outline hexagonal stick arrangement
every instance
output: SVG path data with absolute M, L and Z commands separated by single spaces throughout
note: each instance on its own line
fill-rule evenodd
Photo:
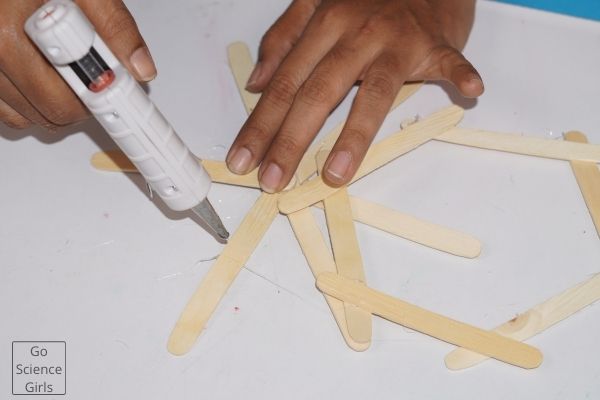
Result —
M 202 281 L 183 312 L 169 339 L 168 349 L 174 354 L 182 355 L 190 350 L 222 297 L 258 244 L 279 210 L 287 215 L 301 248 L 347 344 L 356 351 L 366 350 L 370 342 L 370 335 L 350 334 L 356 321 L 348 310 L 348 305 L 363 310 L 361 314 L 375 314 L 424 333 L 463 347 L 475 355 L 494 358 L 525 368 L 533 368 L 541 364 L 542 356 L 537 349 L 505 336 L 500 332 L 488 332 L 423 309 L 368 288 L 361 277 L 343 278 L 316 222 L 308 206 L 330 202 L 330 196 L 340 190 L 326 186 L 319 177 L 307 180 L 316 173 L 315 158 L 321 149 L 330 149 L 341 132 L 343 122 L 329 135 L 309 149 L 296 172 L 295 187 L 283 193 L 274 195 L 262 194 Z M 580 143 L 539 139 L 477 130 L 468 130 L 455 127 L 462 118 L 463 110 L 452 105 L 412 125 L 372 146 L 353 180 L 357 180 L 405 153 L 431 140 L 440 140 L 452 143 L 482 148 L 571 161 L 600 162 L 600 146 Z M 423 244 L 454 254 L 472 258 L 478 255 L 481 247 L 479 242 L 470 236 L 431 224 L 372 203 L 346 196 L 343 200 L 350 210 L 344 214 L 342 225 L 351 224 L 353 219 Z M 253 66 L 249 51 L 243 43 L 234 43 L 228 49 L 231 67 L 247 112 L 251 112 L 259 99 L 258 95 L 247 93 L 243 88 Z M 239 176 L 230 173 L 222 161 L 202 161 L 215 182 L 258 188 L 256 171 L 246 176 Z M 122 160 L 119 152 L 95 154 L 92 161 L 95 167 L 105 170 L 135 172 L 135 168 Z M 395 102 L 394 107 L 419 89 L 421 82 L 404 85 Z

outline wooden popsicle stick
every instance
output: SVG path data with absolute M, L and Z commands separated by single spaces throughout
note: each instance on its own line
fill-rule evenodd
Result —
M 224 161 L 208 160 L 202 160 L 201 163 L 211 178 L 213 182 L 237 186 L 240 186 L 252 188 L 259 188 L 258 175 L 258 168 L 245 175 L 238 175 L 231 172 Z
M 354 220 L 428 247 L 458 256 L 469 258 L 477 258 L 481 252 L 481 242 L 472 236 L 455 230 L 422 220 L 407 214 L 396 211 L 376 203 L 352 196 L 349 197 Z M 321 204 L 317 202 L 316 207 L 322 208 Z
M 348 197 L 346 189 L 341 189 L 323 200 L 325 208 L 328 228 L 338 274 L 348 279 L 364 284 L 366 280 L 358 243 L 353 225 Z M 372 324 L 371 314 L 352 304 L 344 302 L 348 330 L 351 337 L 359 343 L 370 343 L 372 334 Z
M 335 264 L 325 244 L 321 233 L 308 209 L 288 215 L 289 220 L 310 267 L 315 277 L 320 273 L 328 270 L 332 272 L 336 270 Z M 245 84 L 254 66 L 248 48 L 242 43 L 236 43 L 228 47 L 230 65 L 234 75 L 238 88 L 247 111 L 250 113 L 257 103 L 259 96 L 250 94 L 245 90 Z M 324 295 L 345 340 L 349 347 L 357 351 L 365 351 L 369 346 L 370 342 L 360 343 L 354 340 L 349 333 L 343 303 L 336 299 Z M 315 151 L 305 155 L 303 160 L 309 160 L 312 172 L 316 169 L 314 165 Z M 334 131 L 329 137 L 340 135 Z M 402 93 L 407 96 L 407 90 Z
M 486 331 L 421 308 L 360 284 L 331 273 L 325 273 L 318 276 L 317 283 L 318 288 L 324 292 L 345 302 L 350 302 L 372 313 L 409 328 L 439 339 L 486 355 L 504 362 L 528 369 L 538 367 L 542 361 L 542 355 L 540 351 L 533 347 L 493 332 Z
M 207 171 L 213 182 L 224 184 L 254 188 L 259 188 L 257 169 L 246 175 L 238 175 L 231 173 L 224 162 L 212 160 L 202 160 L 201 164 Z M 131 162 L 124 153 L 119 150 L 111 150 L 113 151 L 99 152 L 95 153 L 92 157 L 91 162 L 96 169 L 113 172 L 140 173 L 137 169 Z
M 394 159 L 416 148 L 453 127 L 462 119 L 464 112 L 462 108 L 453 105 L 435 113 L 428 117 L 379 142 L 371 147 L 351 182 L 354 182 L 362 177 L 388 163 Z M 325 184 L 319 176 L 282 195 L 279 202 L 279 208 L 282 213 L 287 214 L 309 206 L 318 202 L 329 196 L 338 190 Z
M 547 329 L 600 299 L 600 274 L 596 274 L 590 279 L 575 286 L 519 315 L 515 318 L 497 327 L 493 331 L 504 336 L 521 341 L 526 340 Z M 445 365 L 452 370 L 458 370 L 472 367 L 489 358 L 477 352 L 462 348 L 458 348 L 449 353 L 445 358 Z
M 473 129 L 454 128 L 436 137 L 435 140 L 456 144 L 479 148 L 554 159 L 567 160 L 576 160 L 592 162 L 596 163 L 600 162 L 600 145 L 596 145 L 530 137 L 513 134 L 499 133 Z
M 312 214 L 310 210 L 307 208 L 288 215 L 290 223 L 311 270 L 315 278 L 322 273 L 327 272 L 336 273 L 336 265 Z M 370 342 L 356 342 L 350 335 L 348 331 L 348 326 L 346 322 L 346 315 L 343 302 L 330 296 L 323 294 L 331 310 L 335 320 L 346 342 L 350 348 L 356 351 L 364 351 L 368 349 Z
M 352 217 L 352 211 L 346 186 L 342 188 L 323 200 L 327 224 L 336 267 L 338 275 L 365 285 L 366 279 L 360 249 Z M 372 321 L 371 314 L 350 303 L 344 303 L 346 322 L 349 334 L 354 340 L 360 343 L 370 343 L 372 335 Z M 321 169 L 328 156 L 328 151 L 318 152 L 317 163 Z
M 135 166 L 121 150 L 110 150 L 105 152 L 98 152 L 93 155 L 90 162 L 93 167 L 99 170 L 113 172 L 136 173 L 140 173 Z
M 599 236 L 600 234 L 600 171 L 595 163 L 575 160 L 571 160 L 570 164 L 575 176 L 596 229 Z M 571 142 L 584 143 L 588 143 L 586 136 L 580 132 L 572 131 L 565 134 L 565 140 Z
M 248 213 L 219 256 L 212 267 L 204 277 L 199 286 L 185 307 L 170 336 L 168 344 L 168 351 L 175 355 L 183 355 L 190 350 L 222 298 L 260 241 L 278 213 L 277 202 L 279 195 L 263 193 Z
M 231 69 L 243 102 L 245 108 L 248 114 L 252 112 L 260 98 L 260 94 L 250 93 L 245 88 L 254 66 L 249 50 L 246 44 L 242 42 L 234 42 L 227 47 L 229 63 Z
M 339 137 L 345 124 L 345 120 L 336 126 L 324 139 L 313 144 L 305 154 L 300 162 L 295 174 L 298 182 L 303 183 L 317 172 L 314 161 L 317 155 L 320 150 L 331 149 Z M 396 96 L 390 111 L 391 112 L 420 89 L 424 83 L 422 82 L 410 82 L 404 84 Z

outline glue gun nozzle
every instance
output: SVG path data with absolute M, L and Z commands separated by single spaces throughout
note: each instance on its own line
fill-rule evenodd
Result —
M 210 229 L 220 238 L 225 241 L 230 237 L 229 233 L 224 226 L 220 218 L 207 198 L 191 209 L 199 218 L 203 220 Z

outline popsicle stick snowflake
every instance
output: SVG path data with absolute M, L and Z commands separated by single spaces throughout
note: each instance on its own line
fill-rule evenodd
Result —
M 328 186 L 317 176 L 317 159 L 331 149 L 343 127 L 342 122 L 328 135 L 309 149 L 301 161 L 289 190 L 276 194 L 261 194 L 202 281 L 184 309 L 169 338 L 168 349 L 172 354 L 183 355 L 191 349 L 222 298 L 279 213 L 287 216 L 310 268 L 330 308 L 342 335 L 349 347 L 358 351 L 367 350 L 371 341 L 371 313 L 461 347 L 446 360 L 450 369 L 490 357 L 525 368 L 535 368 L 543 361 L 540 351 L 522 342 L 528 335 L 511 335 L 505 327 L 487 331 L 448 318 L 376 291 L 367 286 L 353 224 L 353 220 L 450 254 L 471 258 L 477 257 L 481 250 L 481 243 L 472 236 L 430 223 L 347 194 L 346 187 L 334 189 Z M 590 166 L 600 161 L 600 146 L 587 144 L 580 138 L 569 141 L 548 140 L 476 130 L 469 130 L 457 127 L 464 113 L 460 107 L 450 106 L 407 127 L 371 146 L 352 183 L 404 154 L 432 140 L 527 155 L 571 161 L 584 194 L 594 190 L 589 178 L 579 178 L 585 168 L 591 176 Z M 228 49 L 230 65 L 247 112 L 251 113 L 260 96 L 245 91 L 244 86 L 253 68 L 249 51 L 243 43 L 233 43 Z M 259 189 L 256 171 L 244 176 L 231 174 L 223 162 L 203 160 L 203 165 L 215 182 Z M 92 162 L 97 168 L 112 171 L 137 172 L 125 156 L 116 152 L 94 154 Z M 324 207 L 333 251 L 329 248 L 310 210 L 311 206 Z M 600 297 L 594 285 L 595 293 L 558 316 L 554 314 L 549 321 L 554 323 Z M 396 107 L 420 88 L 421 83 L 408 83 L 401 89 L 392 108 Z M 590 210 L 597 207 L 597 201 L 590 203 L 585 195 Z

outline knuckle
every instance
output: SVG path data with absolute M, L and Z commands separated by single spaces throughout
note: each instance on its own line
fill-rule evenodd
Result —
M 405 22 L 399 23 L 399 17 L 394 13 L 380 11 L 368 17 L 358 28 L 358 35 L 370 37 L 377 35 L 383 37 L 383 35 L 390 36 L 390 34 L 398 34 L 401 29 L 405 26 Z
M 394 83 L 388 72 L 376 71 L 369 75 L 367 79 L 363 81 L 361 88 L 363 92 L 368 98 L 370 100 L 375 100 L 393 97 L 395 93 L 394 87 Z
M 284 45 L 281 35 L 277 26 L 273 26 L 267 31 L 261 40 L 260 51 L 261 55 L 264 57 L 268 56 L 278 48 Z
M 377 16 L 372 16 L 367 19 L 360 27 L 358 30 L 359 35 L 364 36 L 371 36 L 378 31 L 381 27 L 381 17 Z
M 315 18 L 318 25 L 326 29 L 338 26 L 343 19 L 346 12 L 347 14 L 346 7 L 342 1 L 337 3 L 333 3 L 321 8 Z
M 279 135 L 274 143 L 275 150 L 275 154 L 283 158 L 290 158 L 290 156 L 297 154 L 301 148 L 300 144 L 297 138 L 293 136 L 288 134 Z
M 300 86 L 294 78 L 287 74 L 280 74 L 275 75 L 272 79 L 270 84 L 267 89 L 264 97 L 273 104 L 277 106 L 283 105 L 287 107 L 291 105 Z
M 328 104 L 332 101 L 332 95 L 333 91 L 329 89 L 329 80 L 324 77 L 318 76 L 314 76 L 305 82 L 298 95 L 299 99 L 309 105 L 318 106 Z
M 455 59 L 459 56 L 458 55 L 457 51 L 453 48 L 449 46 L 445 45 L 441 45 L 434 47 L 433 52 L 440 61 L 447 61 Z
M 346 145 L 351 148 L 355 150 L 355 154 L 361 154 L 365 153 L 369 146 L 371 142 L 372 138 L 368 131 L 362 127 L 355 126 L 353 127 L 348 127 L 343 133 L 343 140 Z
M 44 116 L 48 121 L 51 126 L 65 126 L 70 125 L 74 123 L 79 122 L 86 118 L 86 116 L 81 114 L 77 111 L 71 108 L 65 107 L 53 107 L 44 113 Z
M 242 133 L 242 139 L 246 147 L 261 145 L 266 142 L 270 141 L 271 136 L 268 129 L 266 125 L 260 121 L 254 120 L 248 120 L 247 124 L 243 126 Z
M 449 46 L 445 45 L 441 45 L 433 48 L 432 52 L 433 58 L 438 65 L 441 70 L 442 76 L 446 76 L 450 74 L 452 67 L 458 63 L 463 63 L 461 54 L 455 49 Z
M 334 63 L 339 64 L 346 63 L 350 60 L 353 60 L 359 52 L 359 49 L 356 44 L 349 41 L 344 41 L 343 43 L 339 43 L 329 51 L 328 56 Z

